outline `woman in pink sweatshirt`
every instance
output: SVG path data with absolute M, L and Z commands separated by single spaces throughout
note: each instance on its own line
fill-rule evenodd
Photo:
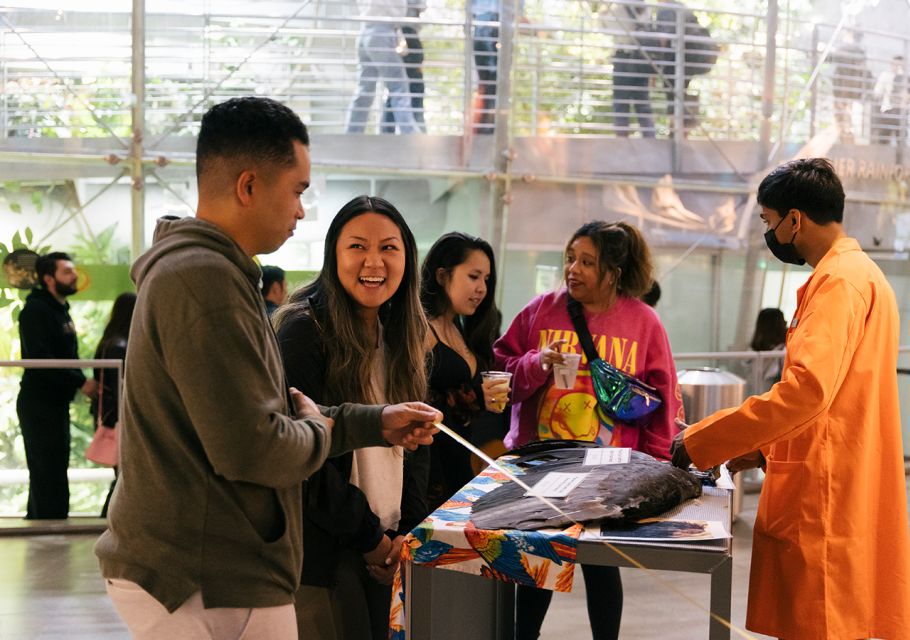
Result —
M 656 312 L 638 299 L 653 283 L 653 268 L 649 249 L 639 230 L 627 224 L 594 221 L 579 227 L 567 244 L 564 263 L 565 288 L 536 297 L 520 312 L 504 335 L 493 345 L 497 365 L 513 374 L 512 419 L 506 445 L 513 448 L 534 440 L 556 438 L 596 441 L 604 446 L 630 447 L 661 459 L 669 459 L 669 444 L 678 430 L 673 420 L 682 417 L 682 404 L 668 338 Z M 617 368 L 656 388 L 663 402 L 658 409 L 637 423 L 625 424 L 611 419 L 598 409 L 588 364 L 567 307 L 572 300 L 579 303 L 599 356 Z M 618 637 L 622 606 L 622 588 L 617 567 L 582 566 L 594 640 Z M 517 640 L 537 637 L 553 592 L 520 586 L 518 596 Z M 572 388 L 563 390 L 554 386 L 553 365 L 562 363 L 564 352 L 582 355 L 578 375 Z

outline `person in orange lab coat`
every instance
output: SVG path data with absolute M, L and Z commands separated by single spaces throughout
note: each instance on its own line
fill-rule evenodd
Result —
M 815 271 L 797 293 L 798 306 L 787 333 L 785 363 L 781 381 L 763 395 L 750 397 L 740 407 L 720 411 L 678 433 L 673 444 L 673 463 L 706 469 L 726 461 L 733 472 L 762 465 L 767 470 L 755 524 L 746 626 L 749 630 L 789 640 L 856 640 L 861 638 L 910 639 L 910 546 L 896 370 L 899 335 L 899 318 L 895 295 L 879 268 L 842 229 L 844 190 L 829 161 L 817 158 L 792 161 L 773 170 L 762 182 L 757 193 L 768 247 L 783 262 L 812 265 Z

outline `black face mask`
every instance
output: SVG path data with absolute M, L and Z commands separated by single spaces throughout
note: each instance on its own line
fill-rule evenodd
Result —
M 764 238 L 769 249 L 776 258 L 785 263 L 799 265 L 804 265 L 806 261 L 798 253 L 793 242 L 795 238 L 796 232 L 790 242 L 785 244 L 779 242 L 775 234 L 776 230 L 786 218 L 784 218 L 775 227 L 770 229 L 764 234 Z

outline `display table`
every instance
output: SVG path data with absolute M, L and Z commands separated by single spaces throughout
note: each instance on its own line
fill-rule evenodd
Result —
M 395 580 L 391 627 L 392 639 L 443 640 L 469 638 L 473 640 L 512 640 L 514 633 L 514 607 L 515 585 L 520 584 L 566 592 L 571 590 L 576 563 L 625 567 L 643 566 L 649 569 L 703 573 L 711 575 L 709 640 L 729 639 L 731 630 L 721 621 L 729 621 L 732 571 L 731 538 L 696 542 L 614 543 L 579 539 L 582 529 L 578 524 L 561 531 L 477 530 L 470 521 L 470 503 L 508 479 L 491 468 L 479 475 L 409 534 L 403 547 L 401 569 Z M 728 532 L 731 525 L 731 492 L 714 489 L 711 495 L 694 502 L 688 509 L 695 512 L 702 508 L 716 515 L 719 500 Z M 662 587 L 655 585 L 655 594 Z M 713 505 L 698 503 L 714 501 Z

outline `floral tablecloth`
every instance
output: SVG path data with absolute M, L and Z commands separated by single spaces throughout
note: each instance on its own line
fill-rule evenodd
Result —
M 574 525 L 564 530 L 551 529 L 538 531 L 492 530 L 477 529 L 470 520 L 472 502 L 501 484 L 509 481 L 505 475 L 490 466 L 433 513 L 408 535 L 402 548 L 401 564 L 394 580 L 390 627 L 390 638 L 403 640 L 405 634 L 404 563 L 413 563 L 425 566 L 459 571 L 513 583 L 564 592 L 571 591 L 574 573 L 577 543 L 582 527 Z M 522 470 L 508 463 L 514 457 L 506 456 L 497 461 L 517 476 L 522 474 Z

